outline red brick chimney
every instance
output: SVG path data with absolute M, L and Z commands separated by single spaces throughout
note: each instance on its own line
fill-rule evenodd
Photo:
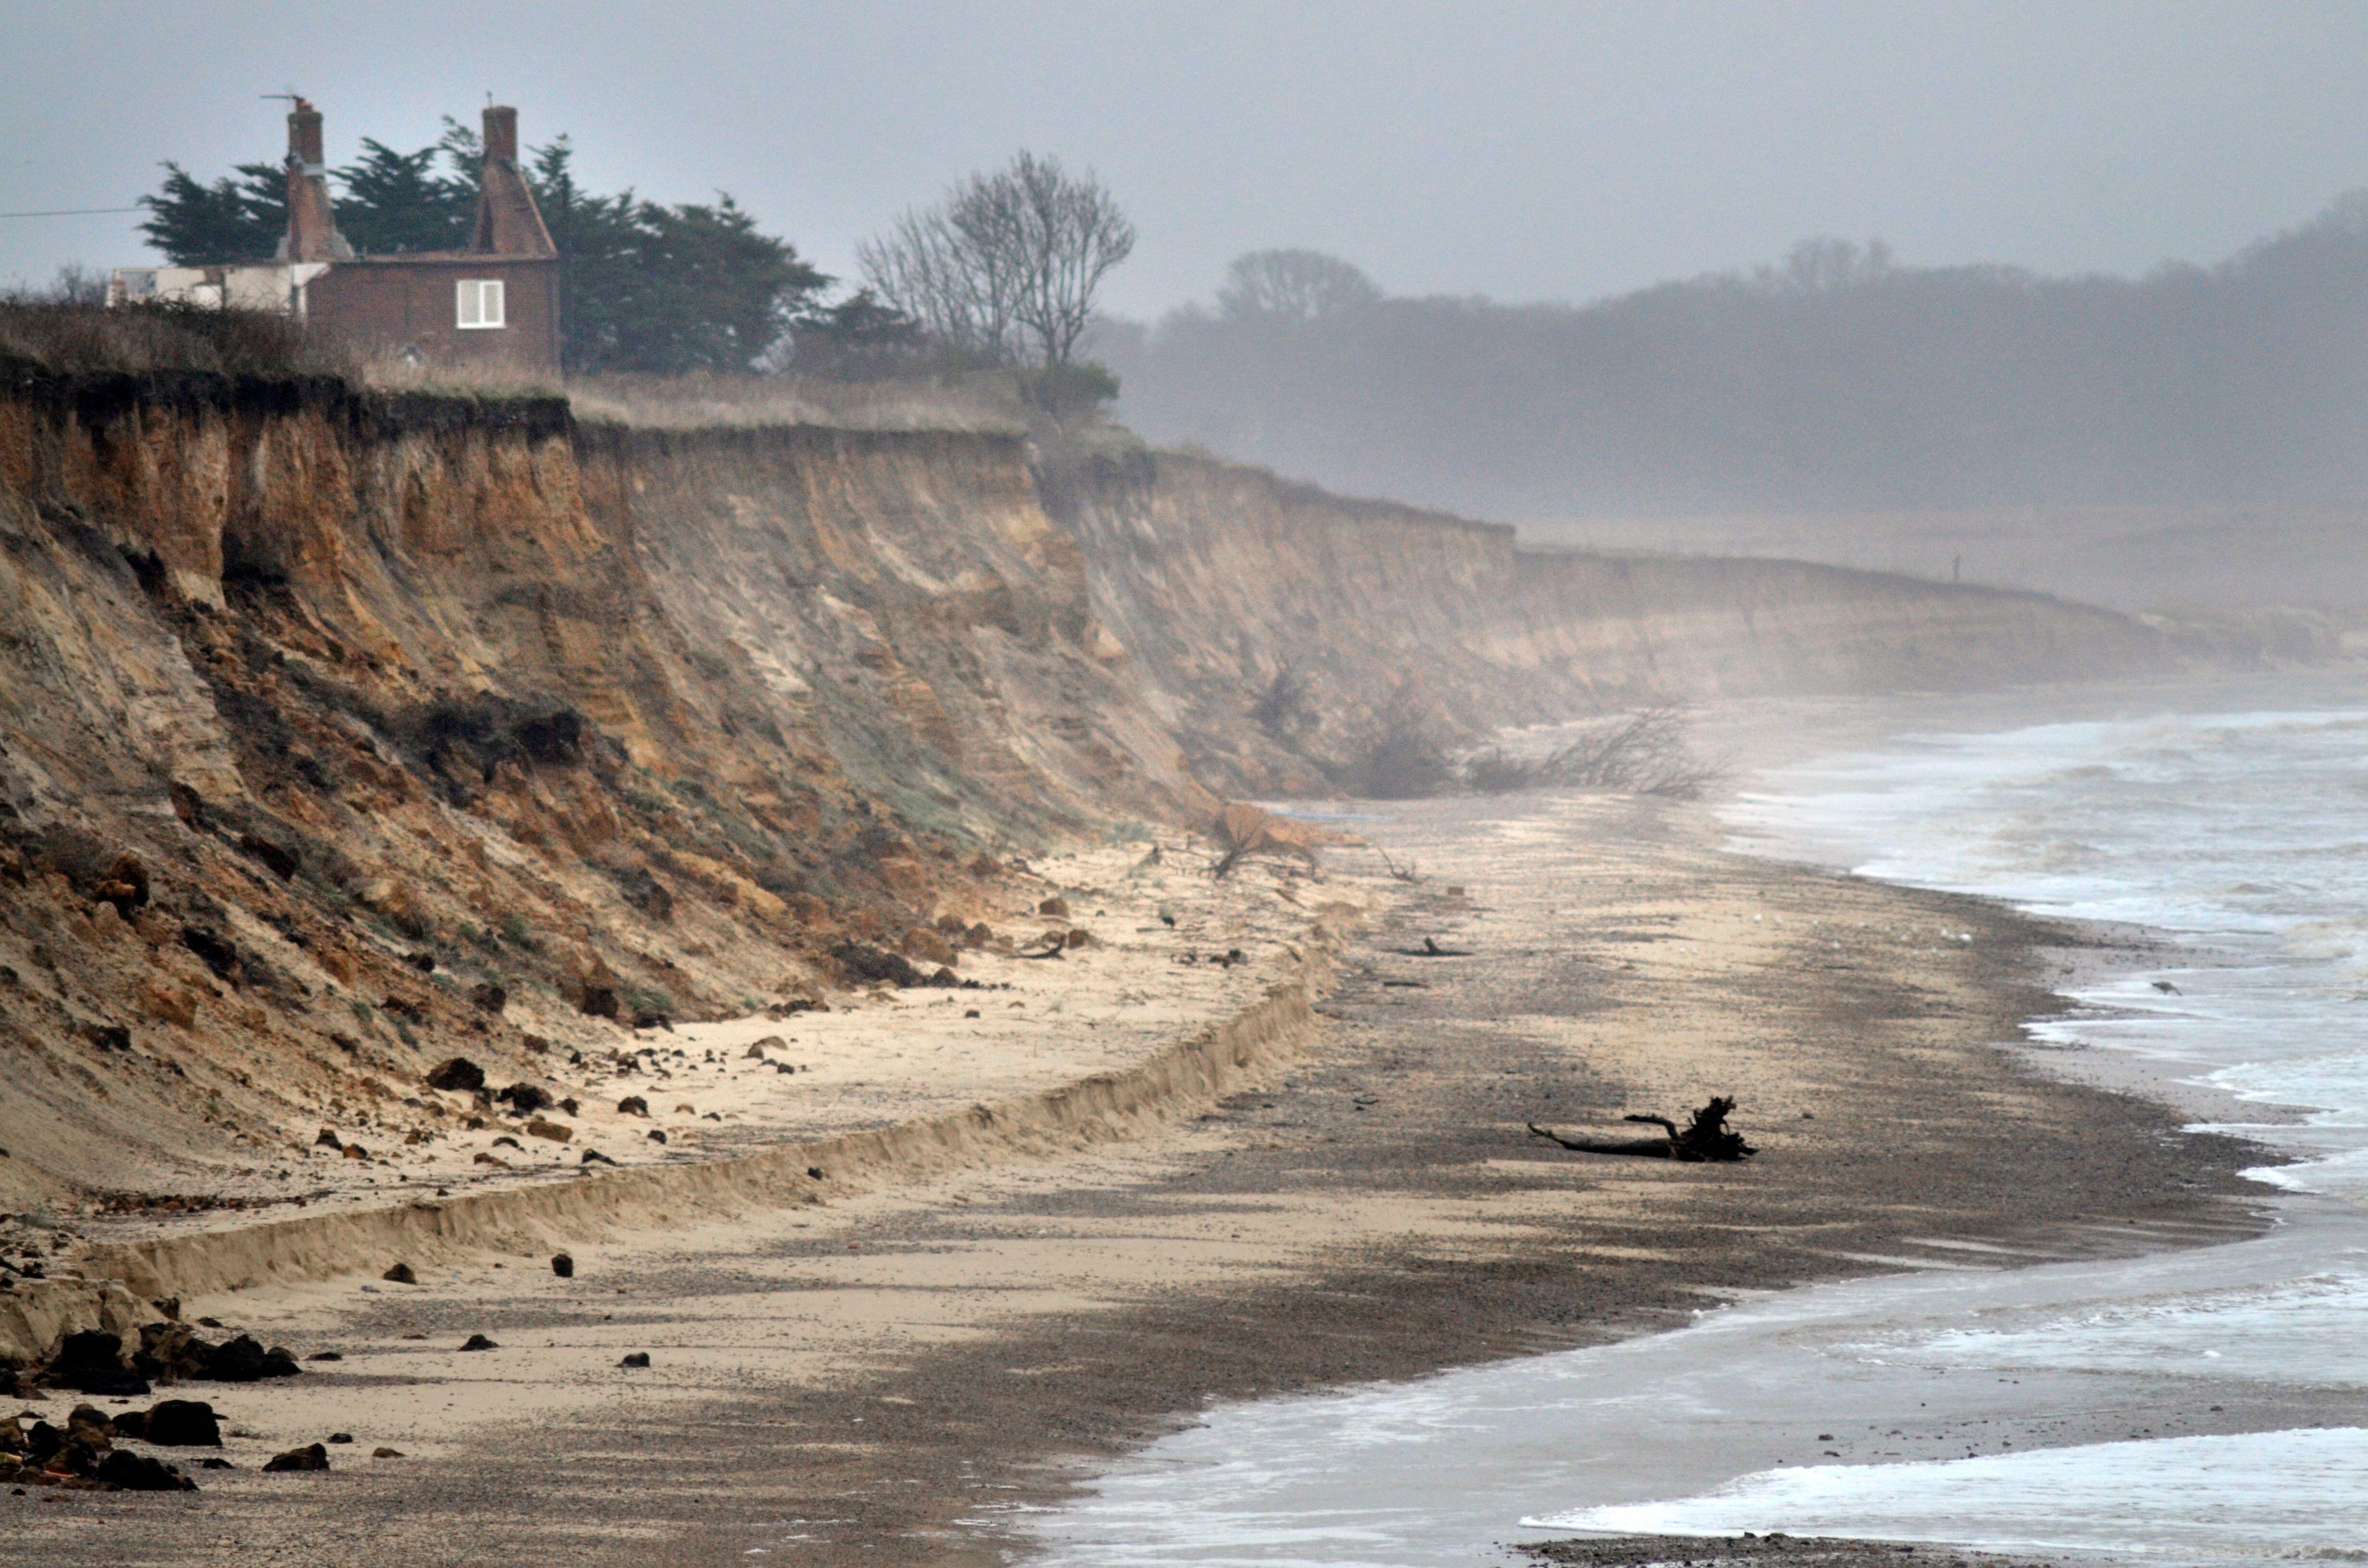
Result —
M 484 157 L 480 197 L 470 250 L 477 253 L 524 257 L 552 257 L 558 254 L 518 165 L 518 111 L 513 107 L 490 105 L 483 112 L 482 140 Z
M 485 160 L 515 165 L 518 155 L 517 109 L 512 106 L 489 106 L 483 111 L 483 151 Z
M 287 262 L 326 262 L 352 257 L 352 248 L 337 231 L 326 177 L 322 115 L 309 101 L 299 97 L 288 117 L 289 150 L 286 162 L 288 229 L 277 258 Z

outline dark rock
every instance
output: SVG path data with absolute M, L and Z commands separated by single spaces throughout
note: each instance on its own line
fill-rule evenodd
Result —
M 488 982 L 477 983 L 471 991 L 471 999 L 473 1006 L 484 1012 L 499 1015 L 507 1007 L 507 994 L 506 988 L 499 984 Z
M 339 1432 L 331 1434 L 325 1440 L 328 1444 L 350 1444 L 355 1441 L 351 1434 Z
M 135 1410 L 127 1410 L 117 1413 L 112 1418 L 113 1437 L 138 1439 L 145 1437 L 146 1413 Z
M 580 1011 L 587 1016 L 615 1019 L 620 1012 L 619 997 L 613 988 L 600 985 L 586 985 L 579 1005 Z
M 252 833 L 242 833 L 237 841 L 239 849 L 259 861 L 283 881 L 291 880 L 300 868 L 300 858 L 294 852 Z
M 94 1331 L 66 1335 L 46 1374 L 53 1384 L 85 1393 L 114 1396 L 145 1395 L 151 1389 L 146 1379 L 125 1365 L 122 1343 L 116 1335 Z
M 629 1369 L 645 1369 L 651 1367 L 651 1356 L 645 1352 L 629 1353 L 620 1359 L 620 1367 Z
M 333 1350 L 324 1350 L 314 1353 L 306 1358 L 314 1361 L 335 1362 L 343 1360 L 342 1353 Z
M 36 1464 L 45 1463 L 63 1448 L 66 1436 L 46 1421 L 37 1420 L 25 1435 L 26 1453 Z
M 129 1051 L 131 1042 L 130 1030 L 126 1026 L 92 1024 L 85 1026 L 84 1034 L 92 1044 L 103 1051 Z
M 265 1353 L 260 1376 L 266 1379 L 284 1378 L 301 1375 L 302 1369 L 291 1353 L 283 1346 L 273 1346 Z
M 472 1334 L 465 1343 L 458 1348 L 465 1352 L 484 1351 L 498 1348 L 498 1343 L 481 1333 Z
M 234 945 L 216 932 L 202 926 L 188 925 L 182 927 L 179 936 L 182 945 L 199 958 L 218 979 L 235 983 L 240 967 L 238 954 Z
M 923 975 L 905 957 L 852 941 L 846 941 L 832 949 L 830 954 L 853 979 L 894 984 L 901 988 L 909 988 L 926 983 Z
M 530 1083 L 520 1081 L 502 1089 L 494 1096 L 498 1100 L 511 1104 L 518 1115 L 529 1115 L 552 1104 L 552 1099 L 547 1091 Z
M 158 1402 L 144 1414 L 140 1437 L 156 1446 L 196 1446 L 219 1448 L 222 1446 L 218 1416 L 210 1403 L 202 1401 L 169 1400 Z
M 928 984 L 935 988 L 954 988 L 959 986 L 961 983 L 960 978 L 952 969 L 940 967 L 928 978 Z
M 634 1115 L 647 1118 L 650 1114 L 646 1099 L 643 1096 L 635 1095 L 622 1097 L 618 1103 L 617 1109 L 619 1114 Z
M 42 1469 L 60 1475 L 89 1478 L 94 1477 L 109 1449 L 106 1438 L 96 1434 L 68 1432 L 62 1442 L 41 1463 Z
M 416 1275 L 407 1263 L 398 1261 L 381 1275 L 383 1281 L 407 1284 L 416 1284 Z
M 79 1434 L 94 1434 L 99 1446 L 110 1442 L 116 1434 L 116 1427 L 107 1413 L 94 1406 L 85 1404 L 75 1406 L 67 1416 L 67 1431 L 70 1437 Z
M 366 1146 L 359 1142 L 345 1144 L 341 1152 L 343 1157 L 348 1160 L 368 1160 L 370 1156 Z
M 204 1376 L 211 1381 L 239 1382 L 259 1381 L 264 1376 L 265 1348 L 249 1335 L 240 1335 L 216 1347 L 210 1358 Z
M 656 1012 L 638 1011 L 633 1015 L 632 1027 L 636 1029 L 662 1028 L 672 1033 L 670 1016 Z
M 552 1271 L 557 1278 L 573 1278 L 575 1271 L 575 1261 L 570 1254 L 563 1252 L 553 1256 L 550 1262 Z
M 314 1443 L 304 1448 L 283 1452 L 267 1461 L 263 1468 L 266 1472 L 308 1471 L 326 1471 L 331 1468 L 325 1449 L 322 1444 Z
M 92 1471 L 93 1477 L 104 1485 L 125 1491 L 196 1491 L 196 1484 L 173 1467 L 153 1457 L 118 1450 L 108 1452 Z
M 207 1456 L 199 1460 L 200 1467 L 211 1470 L 228 1470 L 236 1468 L 232 1462 L 223 1458 L 216 1456 Z
M 432 973 L 437 966 L 437 960 L 432 952 L 420 951 L 407 955 L 404 960 L 407 965 L 423 973 Z
M 1071 913 L 1069 907 L 1063 897 L 1055 895 L 1041 902 L 1038 910 L 1039 914 L 1046 916 L 1065 917 Z
M 151 894 L 150 877 L 143 864 L 135 854 L 125 852 L 117 856 L 104 874 L 98 892 L 99 898 L 119 903 L 121 913 L 128 916 L 131 908 L 147 903 Z M 131 907 L 120 907 L 127 903 Z
M 515 1137 L 502 1136 L 496 1138 L 494 1142 L 495 1146 L 507 1146 L 518 1151 L 523 1152 L 524 1147 Z
M 465 1093 L 472 1093 L 483 1088 L 486 1080 L 484 1070 L 465 1057 L 455 1056 L 440 1063 L 427 1075 L 427 1085 L 438 1090 Z
M 653 1129 L 645 1134 L 648 1140 L 663 1144 L 666 1143 L 668 1140 L 666 1133 L 661 1130 Z
M 583 1151 L 580 1159 L 580 1165 L 588 1165 L 597 1164 L 613 1165 L 617 1164 L 614 1159 L 597 1150 L 587 1149 Z
M 825 1173 L 822 1167 L 816 1166 L 809 1166 L 806 1173 L 810 1178 L 816 1180 L 825 1179 Z
M 572 1096 L 563 1098 L 556 1102 L 557 1108 L 564 1113 L 572 1117 L 577 1116 L 580 1111 L 579 1102 Z
M 316 1136 L 314 1146 L 340 1150 L 345 1146 L 337 1134 L 330 1128 L 322 1128 Z

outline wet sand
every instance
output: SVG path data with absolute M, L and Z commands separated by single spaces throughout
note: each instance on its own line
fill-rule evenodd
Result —
M 1728 856 L 1700 809 L 1619 800 L 1426 801 L 1353 826 L 1423 880 L 1394 881 L 1368 850 L 1331 850 L 1325 886 L 1379 913 L 1338 954 L 1339 983 L 1304 1053 L 1191 1122 L 1150 1124 L 1126 1142 L 982 1163 L 814 1204 L 578 1247 L 573 1280 L 522 1257 L 468 1257 L 400 1296 L 352 1278 L 186 1304 L 336 1362 L 269 1387 L 197 1386 L 244 1436 L 196 1496 L 0 1495 L 0 1525 L 28 1561 L 173 1562 L 1003 1562 L 1030 1549 L 1029 1515 L 1212 1401 L 1324 1388 L 1606 1339 L 1685 1321 L 1700 1307 L 1824 1277 L 1930 1266 L 1967 1241 L 2061 1257 L 2226 1240 L 2259 1223 L 2235 1172 L 2259 1153 L 2226 1140 L 2181 1136 L 2162 1107 L 2041 1077 L 2002 1044 L 2052 1004 L 2045 980 L 2098 939 L 1986 905 Z M 1568 1154 L 1529 1137 L 1525 1123 L 1607 1128 L 1634 1109 L 1675 1115 L 1713 1092 L 1738 1096 L 1737 1124 L 1764 1152 L 1746 1166 L 1692 1166 Z M 257 1476 L 260 1457 L 337 1429 L 356 1436 L 329 1475 Z M 1411 957 L 1429 936 L 1471 958 Z M 472 1331 L 501 1341 L 498 1352 L 456 1353 Z M 647 1372 L 614 1366 L 646 1348 Z

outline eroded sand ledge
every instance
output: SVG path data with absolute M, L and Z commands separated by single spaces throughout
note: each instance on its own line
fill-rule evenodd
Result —
M 576 1278 L 555 1280 L 539 1260 L 456 1255 L 416 1290 L 331 1280 L 192 1300 L 184 1308 L 342 1361 L 278 1386 L 207 1390 L 238 1429 L 231 1472 L 193 1499 L 80 1496 L 63 1507 L 0 1499 L 28 1553 L 174 1562 L 1008 1562 L 1022 1515 L 1205 1403 L 1386 1376 L 1634 1333 L 1720 1299 L 1838 1273 L 1932 1264 L 1968 1238 L 2032 1256 L 2190 1244 L 2244 1230 L 2235 1144 L 2174 1135 L 2174 1118 L 2146 1104 L 2039 1078 L 1997 1045 L 2049 1004 L 2040 943 L 2089 940 L 1984 904 L 1733 858 L 1691 809 L 1600 800 L 1426 803 L 1368 830 L 1426 881 L 1393 884 L 1355 850 L 1332 854 L 1327 886 L 1393 906 L 1368 937 L 1347 945 L 1326 1026 L 1294 1063 L 1279 1058 L 1197 1119 L 1144 1119 L 1121 1140 L 1019 1146 L 811 1204 L 702 1211 L 662 1234 L 622 1228 L 576 1251 Z M 1527 1141 L 1522 1123 L 1595 1124 L 1632 1108 L 1670 1109 L 1713 1088 L 1736 1093 L 1761 1157 L 1737 1169 L 1565 1156 Z M 404 1450 L 403 1461 L 355 1459 L 326 1478 L 257 1477 L 253 1458 L 333 1429 Z M 1426 934 L 1475 952 L 1468 961 L 1403 957 Z M 470 1332 L 490 1333 L 500 1352 L 456 1355 Z M 649 1371 L 617 1369 L 632 1350 L 652 1353 Z

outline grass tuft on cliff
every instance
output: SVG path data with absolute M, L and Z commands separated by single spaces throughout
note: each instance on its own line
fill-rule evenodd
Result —
M 170 303 L 108 308 L 97 304 L 0 297 L 0 363 L 55 376 L 193 372 L 231 376 L 353 378 L 355 366 L 347 354 L 289 317 L 272 312 L 210 309 Z
M 769 377 L 723 377 L 697 374 L 683 377 L 598 376 L 571 379 L 567 391 L 578 420 L 639 429 L 671 430 L 804 427 L 864 432 L 934 432 L 1024 436 L 1030 428 L 1028 410 L 1008 378 L 985 374 L 950 381 L 916 380 L 846 382 Z

